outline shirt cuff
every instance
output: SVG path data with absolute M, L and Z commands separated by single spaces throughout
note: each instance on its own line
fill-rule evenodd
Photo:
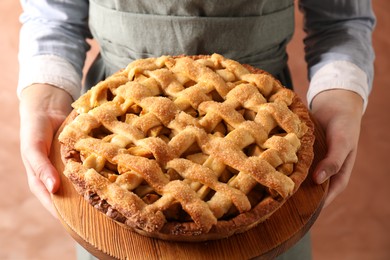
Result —
M 347 90 L 352 91 L 358 94 L 362 97 L 364 103 L 363 108 L 363 113 L 365 112 L 368 102 L 369 90 L 368 81 L 366 73 L 353 63 L 346 61 L 336 61 L 329 63 L 324 66 L 314 74 L 311 80 L 308 91 L 307 96 L 308 103 L 310 108 L 313 100 L 316 95 L 324 91 L 335 89 L 343 89 Z
M 53 55 L 38 55 L 20 63 L 19 79 L 17 93 L 19 98 L 22 90 L 35 83 L 50 84 L 62 89 L 69 93 L 75 101 L 80 96 L 81 88 L 81 78 L 71 63 L 61 57 Z

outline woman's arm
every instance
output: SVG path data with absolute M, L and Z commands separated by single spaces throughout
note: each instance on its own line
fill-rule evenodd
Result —
M 20 140 L 21 154 L 27 175 L 30 189 L 47 209 L 55 216 L 55 212 L 51 202 L 50 193 L 55 193 L 60 184 L 60 177 L 48 158 L 53 137 L 63 121 L 71 110 L 71 102 L 80 95 L 82 73 L 86 52 L 90 48 L 85 39 L 90 36 L 87 23 L 88 11 L 88 1 L 22 0 L 23 13 L 20 19 L 23 24 L 20 33 L 20 46 L 19 53 L 20 69 L 18 91 L 20 102 L 19 110 L 20 116 Z
M 300 0 L 300 7 L 305 16 L 305 29 L 307 36 L 304 41 L 309 73 L 310 83 L 308 94 L 308 101 L 314 116 L 325 131 L 327 140 L 328 150 L 326 157 L 318 164 L 313 176 L 317 183 L 321 183 L 330 178 L 329 192 L 325 204 L 326 206 L 340 193 L 345 189 L 349 181 L 356 156 L 362 117 L 368 101 L 368 96 L 371 90 L 373 78 L 373 67 L 374 53 L 371 40 L 375 19 L 371 6 L 371 1 L 367 0 L 356 1 L 350 0 L 334 0 L 330 1 L 310 0 Z

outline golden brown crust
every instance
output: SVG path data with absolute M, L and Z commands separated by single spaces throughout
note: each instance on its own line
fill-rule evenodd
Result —
M 66 126 L 60 136 L 61 152 L 65 166 L 65 174 L 72 182 L 78 191 L 95 207 L 125 227 L 144 235 L 168 240 L 189 241 L 200 241 L 224 238 L 250 229 L 270 216 L 297 190 L 306 177 L 313 158 L 314 128 L 307 109 L 295 93 L 285 88 L 267 72 L 225 58 L 219 55 L 197 56 L 162 57 L 155 59 L 138 60 L 119 72 L 100 83 L 74 103 L 75 109 L 65 122 Z

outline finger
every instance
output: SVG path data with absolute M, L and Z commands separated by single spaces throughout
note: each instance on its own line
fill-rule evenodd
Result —
M 43 129 L 35 124 L 34 122 L 39 120 L 26 120 L 22 122 L 20 130 L 21 144 L 21 150 L 22 158 L 28 174 L 36 176 L 39 179 L 45 184 L 47 190 L 52 193 L 58 189 L 59 185 L 59 176 L 57 172 L 51 163 L 48 157 L 50 149 L 53 132 L 52 132 L 50 126 Z M 30 133 L 36 133 L 33 135 Z
M 32 174 L 28 174 L 28 181 L 31 192 L 36 196 L 44 207 L 56 218 L 57 218 L 57 213 L 55 208 L 52 202 L 50 193 L 48 191 L 41 181 L 41 180 L 37 178 Z
M 31 153 L 29 158 L 33 160 L 31 164 L 29 160 L 25 159 L 24 160 L 28 178 L 28 183 L 31 191 L 39 200 L 48 211 L 55 217 L 57 217 L 56 211 L 52 202 L 51 194 L 57 191 L 59 187 L 60 183 L 58 174 L 52 166 L 48 161 L 48 159 L 34 153 Z M 39 158 L 35 160 L 34 158 Z
M 344 138 L 340 137 L 334 137 L 328 139 L 328 151 L 326 156 L 323 160 L 319 162 L 316 168 L 313 176 L 315 181 L 319 184 L 321 184 L 331 177 L 338 173 L 343 166 L 345 161 L 352 149 L 349 146 L 348 142 Z
M 57 217 L 56 211 L 52 203 L 51 193 L 55 193 L 58 189 L 60 185 L 60 179 L 58 173 L 51 163 L 47 156 L 48 152 L 44 143 L 46 142 L 39 142 L 38 140 L 27 142 L 28 138 L 24 138 L 24 142 L 20 142 L 23 144 L 21 148 L 22 156 L 23 161 L 26 169 L 28 179 L 28 183 L 31 191 L 39 200 L 48 211 L 55 217 Z
M 349 182 L 353 167 L 356 156 L 356 151 L 354 151 L 349 154 L 345 162 L 340 170 L 337 174 L 332 176 L 330 179 L 327 196 L 324 203 L 324 207 L 328 206 L 347 186 Z
M 54 193 L 58 190 L 60 183 L 60 179 L 58 173 L 51 163 L 48 157 L 47 158 L 47 153 L 42 151 L 38 147 L 37 149 L 33 148 L 30 148 L 25 150 L 22 156 L 25 165 L 29 176 L 33 176 L 40 180 L 48 192 Z

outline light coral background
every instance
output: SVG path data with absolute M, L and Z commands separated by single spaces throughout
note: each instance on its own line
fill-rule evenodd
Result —
M 390 38 L 388 34 L 390 23 L 390 2 L 386 0 L 374 0 L 373 5 L 378 18 L 378 22 L 374 36 L 374 45 L 377 56 L 375 67 L 376 73 L 373 92 L 370 97 L 369 105 L 363 119 L 359 150 L 352 178 L 348 187 L 330 206 L 324 209 L 312 229 L 313 255 L 315 260 L 341 259 L 346 260 L 385 260 L 390 259 L 390 188 L 390 172 L 387 164 L 390 159 L 390 127 L 389 106 L 390 90 L 388 76 L 390 65 Z M 0 138 L 0 259 L 40 259 L 75 259 L 74 241 L 66 232 L 59 222 L 50 215 L 30 192 L 27 183 L 23 166 L 19 155 L 18 118 L 18 102 L 15 91 L 17 83 L 18 69 L 17 57 L 19 24 L 18 17 L 22 13 L 18 0 L 0 0 L 0 27 L 0 117 L 1 121 Z M 307 86 L 306 67 L 303 55 L 302 15 L 297 11 L 296 22 L 296 34 L 288 49 L 290 57 L 290 65 L 296 90 L 304 99 Z M 88 58 L 93 57 L 97 49 L 95 45 Z

